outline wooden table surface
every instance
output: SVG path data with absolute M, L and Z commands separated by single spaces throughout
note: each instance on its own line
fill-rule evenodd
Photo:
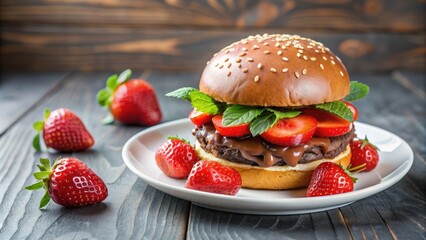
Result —
M 122 146 L 129 138 L 145 128 L 136 126 L 109 125 L 105 126 L 99 123 L 105 113 L 95 102 L 96 92 L 104 86 L 104 81 L 110 73 L 16 73 L 2 74 L 0 88 L 0 239 L 335 239 L 426 239 L 426 215 L 425 193 L 426 153 L 426 111 L 425 74 L 395 71 L 390 74 L 378 75 L 357 75 L 350 78 L 367 83 L 371 88 L 370 96 L 355 103 L 360 112 L 359 121 L 374 125 L 393 132 L 407 141 L 414 151 L 414 164 L 406 176 L 395 185 L 384 191 L 344 207 L 318 213 L 284 216 L 269 216 L 237 214 L 206 209 L 166 194 L 149 186 L 126 167 L 121 156 Z M 41 156 L 53 159 L 70 155 L 80 158 L 104 179 L 109 189 L 109 196 L 102 204 L 81 208 L 64 208 L 52 203 L 44 210 L 38 210 L 38 203 L 44 193 L 27 191 L 22 188 L 34 182 L 32 173 L 36 168 L 35 164 Z M 83 153 L 61 154 L 43 152 L 37 153 L 32 149 L 31 142 L 35 132 L 32 128 L 32 122 L 42 119 L 45 106 L 51 109 L 62 107 L 70 108 L 80 116 L 97 142 L 92 149 Z M 147 71 L 134 74 L 146 78 L 156 89 L 164 117 L 163 122 L 186 117 L 191 105 L 163 95 L 168 92 L 183 86 L 197 86 L 199 74 L 175 73 L 163 73 Z

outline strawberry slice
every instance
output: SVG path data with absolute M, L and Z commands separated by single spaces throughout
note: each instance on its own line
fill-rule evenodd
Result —
M 322 137 L 330 137 L 339 136 L 349 132 L 352 128 L 352 124 L 351 122 L 325 111 L 316 109 L 306 109 L 301 112 L 309 115 L 314 117 L 318 121 L 318 125 L 314 134 L 315 136 Z
M 223 136 L 232 137 L 240 137 L 251 134 L 250 133 L 249 124 L 247 123 L 242 124 L 234 126 L 224 126 L 222 120 L 222 115 L 217 115 L 212 118 L 212 120 L 216 130 Z
M 195 109 L 193 109 L 188 116 L 192 123 L 197 126 L 201 126 L 205 124 L 206 123 L 211 121 L 214 115 L 202 112 Z
M 272 127 L 265 132 L 260 135 L 267 141 L 278 145 L 285 146 L 297 146 L 309 141 L 312 137 L 315 131 L 317 124 L 316 119 L 308 115 L 302 114 L 292 118 L 287 118 L 281 119 Z
M 343 104 L 344 102 L 346 106 L 352 111 L 353 115 L 353 120 L 356 121 L 358 117 L 358 111 L 356 107 L 350 102 L 343 100 L 342 99 Z

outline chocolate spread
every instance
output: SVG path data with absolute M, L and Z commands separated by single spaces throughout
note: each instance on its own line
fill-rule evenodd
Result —
M 265 167 L 285 165 L 295 166 L 299 163 L 304 163 L 319 159 L 326 157 L 331 158 L 336 156 L 345 149 L 351 138 L 353 138 L 353 129 L 348 133 L 344 135 L 332 138 L 326 138 L 314 137 L 306 143 L 302 145 L 294 147 L 288 147 L 275 145 L 264 141 L 260 136 L 252 137 L 251 136 L 239 138 L 224 137 L 217 132 L 212 124 L 206 124 L 205 126 L 194 128 L 193 133 L 204 150 L 218 157 L 234 162 L 257 166 Z

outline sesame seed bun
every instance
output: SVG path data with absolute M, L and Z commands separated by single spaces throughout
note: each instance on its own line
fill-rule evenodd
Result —
M 288 166 L 277 166 L 266 168 L 241 164 L 235 163 L 222 159 L 218 158 L 211 154 L 204 151 L 197 140 L 195 147 L 196 152 L 199 158 L 208 161 L 215 161 L 227 166 L 231 167 L 240 173 L 242 180 L 242 188 L 261 189 L 267 189 L 276 190 L 300 188 L 308 186 L 313 171 L 320 163 L 328 161 L 336 163 L 346 167 L 350 164 L 351 154 L 349 144 L 344 151 L 334 158 L 330 159 L 322 159 L 303 164 L 298 164 L 294 167 Z
M 339 100 L 349 94 L 350 88 L 350 82 L 347 70 L 338 57 L 322 44 L 313 40 L 294 35 L 264 35 L 251 36 L 234 43 L 218 52 L 208 63 L 203 72 L 200 82 L 199 90 L 219 101 L 234 104 L 257 106 L 291 107 L 312 105 Z

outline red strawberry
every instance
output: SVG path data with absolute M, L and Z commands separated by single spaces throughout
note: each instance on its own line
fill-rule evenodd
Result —
M 315 169 L 313 173 L 309 184 L 307 190 L 306 195 L 307 197 L 320 196 L 331 195 L 353 191 L 356 178 L 351 177 L 351 171 L 355 171 L 359 172 L 364 166 L 362 165 L 355 168 L 347 169 L 332 162 L 323 162 Z
M 106 124 L 110 123 L 114 120 L 126 124 L 154 125 L 161 121 L 162 116 L 154 89 L 149 83 L 141 79 L 136 79 L 128 80 L 131 76 L 131 70 L 127 69 L 118 76 L 116 74 L 109 77 L 106 83 L 107 87 L 99 91 L 97 95 L 97 101 L 102 106 L 110 109 L 113 119 L 110 117 L 105 118 L 102 122 Z
M 169 137 L 169 140 L 159 147 L 157 151 L 155 156 L 156 162 L 158 166 L 167 176 L 175 178 L 186 178 L 189 174 L 193 166 L 198 160 L 197 156 L 194 149 L 190 144 L 183 140 L 176 137 Z
M 80 118 L 69 109 L 60 108 L 52 112 L 48 109 L 45 109 L 44 117 L 44 121 L 39 121 L 33 124 L 33 128 L 39 132 L 42 131 L 44 141 L 46 146 L 64 152 L 83 151 L 94 145 L 94 140 L 90 133 L 88 132 Z M 37 151 L 41 151 L 40 142 L 40 133 L 38 133 L 33 140 L 33 146 Z
M 374 169 L 377 165 L 379 160 L 378 148 L 374 145 L 369 142 L 369 141 L 366 136 L 366 138 L 365 139 L 361 139 L 350 142 L 351 151 L 352 155 L 351 160 L 351 165 L 355 167 L 360 165 L 365 164 L 365 170 L 363 171 L 370 171 Z
M 73 157 L 58 159 L 51 168 L 49 159 L 41 158 L 40 161 L 41 165 L 37 165 L 41 172 L 34 173 L 34 177 L 39 181 L 31 186 L 26 187 L 27 190 L 38 190 L 36 189 L 44 188 L 46 192 L 40 203 L 40 208 L 41 208 L 47 205 L 51 198 L 58 204 L 67 207 L 73 207 L 90 205 L 102 202 L 108 195 L 108 190 L 105 184 L 100 177 L 95 174 L 88 166 L 81 161 Z
M 223 194 L 230 195 L 236 195 L 240 189 L 242 182 L 240 174 L 232 168 L 223 165 L 217 162 L 211 161 L 205 161 L 203 160 L 196 163 L 192 169 L 186 183 L 186 187 L 192 189 L 207 192 Z

